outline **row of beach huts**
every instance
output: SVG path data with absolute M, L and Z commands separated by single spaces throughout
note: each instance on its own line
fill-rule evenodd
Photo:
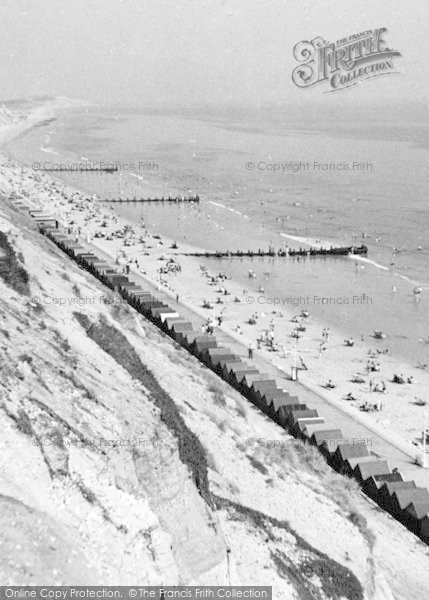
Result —
M 219 344 L 215 335 L 202 334 L 194 329 L 193 324 L 180 316 L 176 306 L 169 306 L 160 298 L 131 281 L 113 265 L 84 248 L 75 238 L 60 230 L 56 219 L 37 210 L 28 210 L 28 205 L 21 204 L 37 222 L 41 231 L 81 266 L 93 275 L 109 288 L 116 291 L 133 307 L 163 331 L 182 347 L 191 353 L 277 423 L 297 438 L 317 447 L 334 469 L 357 480 L 366 494 L 408 528 L 429 544 L 429 494 L 428 489 L 416 486 L 415 481 L 406 481 L 396 469 L 392 471 L 387 461 L 372 453 L 367 441 L 345 439 L 340 429 L 329 423 L 315 410 L 280 388 L 275 381 L 238 356 L 230 349 Z

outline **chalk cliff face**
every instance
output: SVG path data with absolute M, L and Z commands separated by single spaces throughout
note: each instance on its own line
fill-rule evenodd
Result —
M 413 553 L 414 568 L 424 568 L 425 555 L 418 542 L 398 524 L 373 509 L 356 491 L 355 485 L 329 470 L 315 454 L 287 443 L 280 451 L 248 444 L 247 439 L 291 441 L 288 435 L 91 277 L 75 265 L 35 230 L 31 220 L 0 200 L 0 548 L 0 581 L 4 584 L 32 585 L 93 584 L 213 584 L 272 585 L 275 598 L 390 598 L 381 571 L 393 572 Z M 395 582 L 401 598 L 412 598 L 417 584 L 404 573 Z M 2 183 L 13 187 L 13 177 L 9 175 Z

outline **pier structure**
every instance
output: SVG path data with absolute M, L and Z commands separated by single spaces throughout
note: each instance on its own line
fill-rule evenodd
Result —
M 177 196 L 173 197 L 169 196 L 168 197 L 152 198 L 148 197 L 148 198 L 137 197 L 117 198 L 111 199 L 107 198 L 101 201 L 103 202 L 112 203 L 128 203 L 132 202 L 137 203 L 199 203 L 201 198 L 197 195 L 193 196 Z
M 360 255 L 365 255 L 369 252 L 367 246 L 363 245 L 359 246 L 349 246 L 339 247 L 331 246 L 328 248 L 318 247 L 304 248 L 300 247 L 299 249 L 284 248 L 276 250 L 272 248 L 268 250 L 255 250 L 239 251 L 241 250 L 231 251 L 199 252 L 185 253 L 185 256 L 222 258 L 239 257 L 243 258 L 264 257 L 311 256 L 337 256 Z

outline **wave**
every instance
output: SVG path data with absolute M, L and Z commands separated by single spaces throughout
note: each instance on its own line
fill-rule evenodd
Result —
M 218 206 L 222 208 L 227 209 L 227 208 L 224 204 L 209 200 L 208 203 L 213 205 Z
M 390 268 L 375 261 L 367 258 L 361 255 L 349 255 L 348 257 L 354 260 L 364 262 L 373 266 L 381 270 L 388 271 L 390 271 Z

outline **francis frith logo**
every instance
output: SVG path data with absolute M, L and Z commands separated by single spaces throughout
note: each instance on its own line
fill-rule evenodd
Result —
M 294 70 L 292 74 L 293 81 L 298 87 L 305 88 L 322 83 L 329 84 L 329 92 L 338 91 L 355 85 L 364 80 L 382 75 L 395 73 L 393 59 L 402 55 L 398 52 L 387 47 L 383 36 L 387 32 L 386 28 L 379 28 L 352 35 L 332 43 L 317 37 L 310 41 L 303 41 L 296 44 L 293 50 L 294 58 L 300 63 Z

